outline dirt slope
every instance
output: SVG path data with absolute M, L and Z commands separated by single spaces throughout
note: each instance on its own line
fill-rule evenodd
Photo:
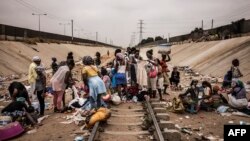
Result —
M 72 51 L 74 55 L 74 59 L 77 60 L 86 55 L 94 56 L 96 51 L 98 51 L 103 55 L 107 54 L 108 49 L 111 55 L 112 53 L 113 55 L 114 48 L 102 47 L 77 45 L 69 44 L 39 43 L 36 45 L 32 45 L 20 42 L 8 41 L 0 41 L 0 75 L 9 75 L 14 74 L 27 73 L 29 64 L 30 64 L 33 56 L 37 55 L 41 57 L 42 58 L 42 62 L 46 67 L 50 67 L 52 57 L 56 57 L 58 60 L 58 62 L 66 59 L 67 55 L 68 52 Z
M 203 74 L 207 74 L 209 75 L 223 77 L 224 75 L 231 66 L 231 62 L 234 58 L 238 58 L 240 61 L 240 68 L 244 76 L 242 79 L 244 82 L 250 80 L 250 36 L 245 37 L 235 38 L 227 40 L 217 41 L 204 42 L 194 43 L 190 43 L 178 45 L 174 45 L 171 47 L 172 55 L 171 53 L 172 59 L 171 63 L 174 65 L 185 66 L 190 66 L 197 71 Z M 143 57 L 145 53 L 148 48 L 144 48 L 142 51 Z M 157 53 L 158 48 L 153 47 L 155 53 Z

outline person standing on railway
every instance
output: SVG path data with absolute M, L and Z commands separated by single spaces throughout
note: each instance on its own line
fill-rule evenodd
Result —
M 157 86 L 156 88 L 157 82 L 157 76 L 158 72 L 157 63 L 153 57 L 153 50 L 151 49 L 146 52 L 147 58 L 148 58 L 147 63 L 145 66 L 145 67 L 147 74 L 147 78 L 148 92 L 150 97 L 152 98 L 156 98 Z
M 82 61 L 84 66 L 82 70 L 82 79 L 86 87 L 87 86 L 89 90 L 89 95 L 90 99 L 91 109 L 93 108 L 97 108 L 97 109 L 101 107 L 102 106 L 106 106 L 102 99 L 102 96 L 106 94 L 106 89 L 105 85 L 103 81 L 99 76 L 100 76 L 100 73 L 97 67 L 93 65 L 93 61 L 92 57 L 88 56 L 84 56 Z
M 114 72 L 113 78 L 115 82 L 115 86 L 119 96 L 122 97 L 122 87 L 126 93 L 127 84 L 127 80 L 126 76 L 127 66 L 125 59 L 122 53 L 117 53 L 116 56 L 116 58 L 114 62 L 114 68 L 113 72 Z
M 30 64 L 28 74 L 28 81 L 30 85 L 30 94 L 32 95 L 30 95 L 34 101 L 36 98 L 36 97 L 37 96 L 33 95 L 35 90 L 35 84 L 36 86 L 35 82 L 36 84 L 37 74 L 35 68 L 41 64 L 41 60 L 39 56 L 34 56 L 32 60 L 33 62 Z
M 157 85 L 158 93 L 160 97 L 160 99 L 158 100 L 163 101 L 162 94 L 164 88 L 163 83 L 164 80 L 162 72 L 162 68 L 160 64 L 160 60 L 158 58 L 157 61 L 158 72 L 157 79 Z
M 171 61 L 171 57 L 170 59 L 169 53 L 165 53 L 163 54 L 162 55 L 162 61 L 161 59 L 160 64 L 162 68 L 162 72 L 164 80 L 164 94 L 168 94 L 167 91 L 167 87 L 169 86 L 170 82 L 168 72 L 170 72 L 169 68 L 168 70 L 167 62 Z
M 72 74 L 71 71 L 75 66 L 74 60 L 70 59 L 68 60 L 67 61 L 67 65 L 59 67 L 59 68 L 55 74 L 53 76 L 50 81 L 51 82 L 54 96 L 53 100 L 54 106 L 54 112 L 61 112 L 62 109 L 61 104 L 63 97 L 64 92 L 66 88 L 66 86 L 71 86 L 75 83 L 74 82 L 71 78 L 72 78 Z

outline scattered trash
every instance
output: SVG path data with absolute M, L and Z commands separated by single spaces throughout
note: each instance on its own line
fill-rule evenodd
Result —
M 231 116 L 233 114 L 229 113 L 220 113 L 221 116 Z
M 84 137 L 82 136 L 76 136 L 74 140 L 75 141 L 84 141 Z
M 233 121 L 228 121 L 229 124 L 233 124 L 235 122 Z
M 190 135 L 192 135 L 192 133 L 191 128 L 181 127 L 177 124 L 175 124 L 175 127 L 181 131 L 181 132 L 186 133 Z
M 186 120 L 187 119 L 191 118 L 189 116 L 185 116 Z
M 143 139 L 144 137 L 141 135 L 138 136 L 139 139 Z
M 198 136 L 203 136 L 203 133 L 197 133 Z
M 116 93 L 112 95 L 111 99 L 113 103 L 113 104 L 118 105 L 121 103 L 121 99 L 118 95 L 117 93 Z
M 220 113 L 224 113 L 230 108 L 227 106 L 221 105 L 223 106 L 219 106 L 216 111 Z
M 202 140 L 216 141 L 219 141 L 224 139 L 219 138 L 221 137 L 210 135 L 206 135 L 208 136 L 202 136 Z
M 245 122 L 243 121 L 238 122 L 241 124 L 239 125 L 250 125 L 250 123 Z
M 238 112 L 233 112 L 232 115 L 240 116 L 245 117 L 250 117 L 250 115 L 244 114 L 246 113 Z
M 73 123 L 72 119 L 71 121 L 65 121 L 59 123 L 65 124 L 69 124 Z
M 37 119 L 39 125 L 44 119 L 45 119 L 49 117 L 49 115 L 46 115 Z
M 33 129 L 29 131 L 28 130 L 27 134 L 32 134 L 37 132 L 37 129 Z
M 0 116 L 0 126 L 3 126 L 8 124 L 12 122 L 12 118 L 9 116 Z
M 132 99 L 134 103 L 135 101 L 135 104 L 138 100 L 137 96 L 133 96 L 133 98 Z
M 183 120 L 183 118 L 178 118 L 181 120 Z
M 190 135 L 192 135 L 192 133 L 191 128 L 184 128 L 184 127 L 180 129 L 181 132 L 186 133 Z

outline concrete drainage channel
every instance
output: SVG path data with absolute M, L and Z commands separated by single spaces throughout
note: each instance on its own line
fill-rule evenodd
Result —
M 130 141 L 150 141 L 154 140 L 159 141 L 181 141 L 181 136 L 180 132 L 175 129 L 175 125 L 171 122 L 168 114 L 166 108 L 163 107 L 166 105 L 164 102 L 160 102 L 156 100 L 150 100 L 152 101 L 147 101 L 143 103 L 124 103 L 118 106 L 111 107 L 112 115 L 109 120 L 105 123 L 96 123 L 92 130 L 90 137 L 89 136 L 88 141 L 119 141 L 123 140 Z M 147 122 L 146 127 L 144 126 Z

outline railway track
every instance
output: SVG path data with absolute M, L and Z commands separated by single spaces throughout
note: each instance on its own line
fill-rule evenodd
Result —
M 166 103 L 155 100 L 148 100 L 143 103 L 123 103 L 120 105 L 111 107 L 112 115 L 109 120 L 105 123 L 96 123 L 93 128 L 91 134 L 88 139 L 88 141 L 148 141 L 152 140 L 161 141 L 181 141 L 181 136 L 180 132 L 175 129 L 174 123 L 171 122 L 169 116 L 165 107 Z M 145 118 L 148 122 L 147 126 L 145 130 Z

